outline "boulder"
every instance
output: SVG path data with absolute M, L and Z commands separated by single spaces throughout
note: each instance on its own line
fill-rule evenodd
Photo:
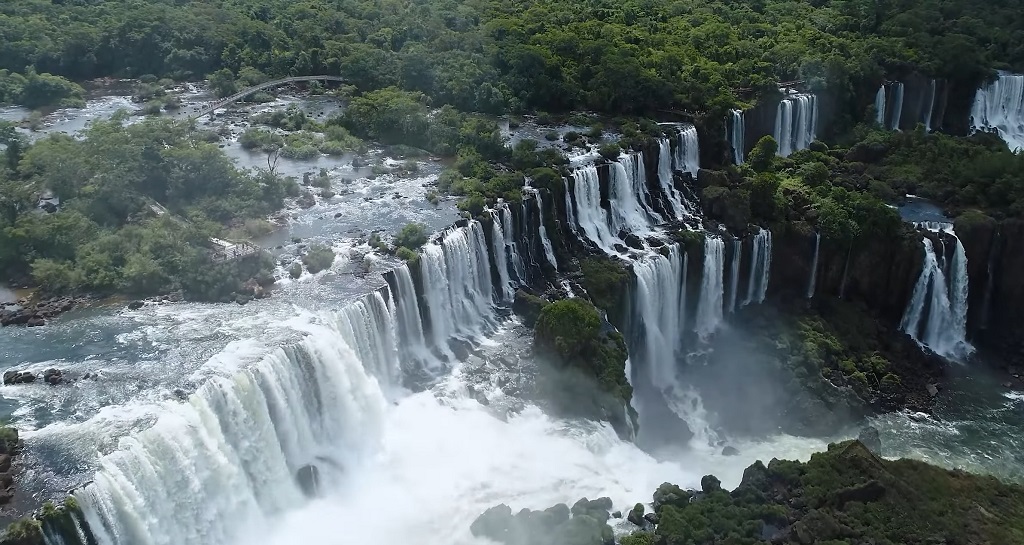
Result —
M 137 310 L 143 307 L 144 305 L 144 301 L 140 301 L 136 300 L 138 301 L 133 301 L 128 304 L 127 308 L 131 310 Z
M 46 323 L 45 319 L 40 316 L 36 315 L 30 317 L 25 324 L 28 327 L 37 327 L 44 326 Z
M 701 486 L 702 490 L 705 494 L 713 492 L 722 490 L 721 483 L 719 479 L 713 475 L 705 475 L 701 480 Z
M 640 527 L 646 527 L 644 516 L 645 512 L 645 506 L 641 503 L 637 503 L 630 511 L 627 516 L 628 521 Z
M 0 455 L 0 472 L 6 472 L 10 470 L 12 462 L 12 458 L 9 454 L 5 453 Z
M 689 491 L 683 489 L 677 485 L 665 482 L 654 492 L 653 499 L 653 508 L 657 513 L 662 506 L 669 505 L 682 508 L 689 504 L 693 494 Z
M 6 385 L 31 383 L 35 381 L 37 377 L 32 372 L 26 371 L 19 371 L 13 370 L 4 372 L 4 384 Z
M 643 240 L 638 236 L 629 232 L 623 239 L 626 245 L 631 248 L 635 249 L 640 250 L 644 249 Z
M 320 478 L 319 469 L 314 465 L 310 464 L 300 467 L 296 474 L 296 479 L 300 488 L 307 497 L 311 498 L 319 496 L 320 482 Z
M 51 385 L 57 385 L 63 382 L 64 380 L 62 373 L 59 369 L 51 368 L 44 371 L 43 376 L 43 380 L 47 383 Z

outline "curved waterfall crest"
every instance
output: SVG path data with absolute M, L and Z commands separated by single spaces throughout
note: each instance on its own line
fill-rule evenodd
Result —
M 971 111 L 971 132 L 983 131 L 997 133 L 1007 144 L 1011 150 L 1018 151 L 1024 149 L 1024 75 L 1000 72 L 997 79 L 977 90 Z

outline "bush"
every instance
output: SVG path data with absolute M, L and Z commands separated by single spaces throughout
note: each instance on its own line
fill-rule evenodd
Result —
M 459 201 L 458 206 L 459 210 L 467 212 L 474 217 L 478 216 L 482 213 L 486 206 L 486 202 L 483 196 L 478 194 L 474 194 Z
M 395 245 L 413 250 L 418 249 L 426 243 L 428 239 L 427 229 L 424 225 L 417 223 L 411 223 L 404 226 L 395 237 Z
M 315 274 L 323 270 L 330 268 L 335 259 L 335 255 L 332 249 L 320 243 L 315 243 L 310 246 L 306 253 L 302 258 L 302 262 L 311 273 Z
M 292 264 L 288 269 L 289 276 L 294 279 L 297 279 L 301 277 L 303 269 L 302 264 L 297 261 L 292 263 Z
M 396 252 L 396 256 L 401 259 L 410 262 L 415 262 L 419 257 L 418 253 L 405 247 L 399 247 Z
M 606 144 L 602 144 L 598 150 L 599 154 L 604 158 L 610 161 L 614 161 L 618 159 L 622 151 L 622 149 L 620 145 L 616 143 L 610 143 Z
M 766 135 L 761 138 L 747 156 L 747 162 L 751 168 L 758 172 L 764 172 L 771 169 L 776 159 L 778 150 L 778 144 L 772 136 Z

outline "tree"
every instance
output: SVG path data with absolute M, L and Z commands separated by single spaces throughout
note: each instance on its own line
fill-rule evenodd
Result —
M 771 169 L 778 151 L 778 144 L 772 136 L 766 135 L 761 138 L 747 156 L 747 162 L 756 172 L 765 172 Z
M 233 73 L 228 68 L 223 68 L 212 73 L 208 77 L 208 82 L 217 97 L 224 98 L 232 95 L 238 91 L 237 84 Z

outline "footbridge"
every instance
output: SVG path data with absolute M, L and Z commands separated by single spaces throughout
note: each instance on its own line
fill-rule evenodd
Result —
M 296 76 L 284 78 L 266 82 L 246 88 L 230 96 L 220 99 L 215 102 L 203 107 L 197 114 L 190 116 L 194 121 L 198 119 L 254 93 L 263 90 L 279 86 L 298 82 L 321 81 L 331 81 L 344 82 L 348 80 L 340 76 L 322 75 L 314 75 L 312 76 Z

